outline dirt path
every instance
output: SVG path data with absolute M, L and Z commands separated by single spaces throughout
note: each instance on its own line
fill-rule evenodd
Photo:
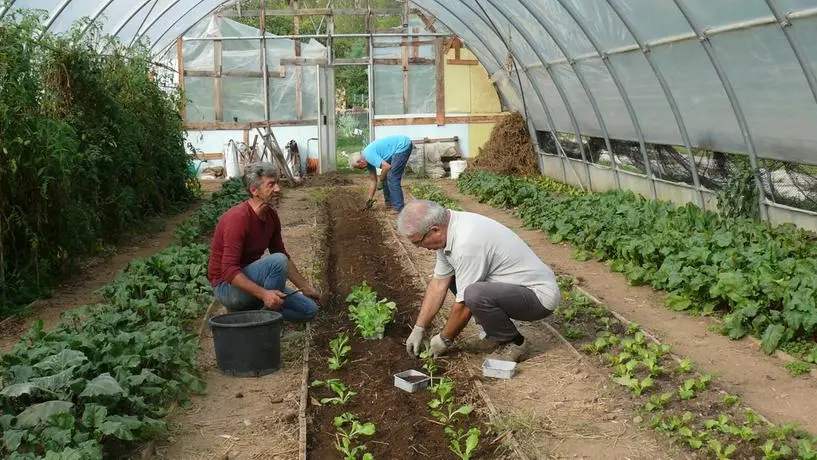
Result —
M 671 311 L 664 306 L 664 293 L 654 291 L 648 287 L 632 287 L 621 274 L 611 272 L 607 266 L 595 261 L 580 262 L 570 258 L 573 248 L 564 244 L 552 244 L 543 232 L 523 229 L 521 220 L 502 210 L 478 203 L 474 198 L 457 193 L 455 181 L 442 180 L 434 183 L 444 188 L 448 195 L 458 200 L 465 210 L 477 212 L 492 218 L 515 230 L 536 252 L 547 263 L 557 272 L 570 274 L 579 278 L 581 286 L 611 308 L 671 345 L 676 353 L 691 358 L 698 367 L 716 375 L 729 392 L 740 394 L 746 404 L 777 423 L 796 422 L 812 433 L 817 433 L 817 400 L 814 396 L 817 383 L 814 378 L 807 376 L 792 378 L 779 359 L 762 354 L 749 340 L 733 341 L 721 334 L 707 331 L 712 319 L 691 317 Z
M 686 457 L 668 439 L 650 430 L 641 429 L 632 422 L 636 410 L 630 398 L 615 385 L 610 386 L 606 373 L 579 357 L 538 322 L 519 324 L 520 329 L 533 346 L 529 359 L 520 363 L 515 378 L 506 381 L 481 377 L 481 367 L 485 351 L 477 336 L 478 332 L 472 321 L 458 339 L 450 357 L 452 367 L 474 379 L 480 379 L 498 412 L 494 437 L 512 430 L 523 453 L 532 459 L 678 459 Z M 428 279 L 433 272 L 435 257 L 434 252 L 405 245 L 420 277 Z M 453 297 L 450 292 L 442 311 L 435 319 L 439 327 L 445 319 Z M 497 458 L 509 458 L 509 452 L 500 450 L 495 454 Z
M 108 259 L 95 259 L 86 261 L 86 267 L 71 275 L 54 288 L 53 295 L 50 299 L 41 299 L 31 303 L 31 311 L 25 315 L 9 317 L 0 324 L 0 353 L 8 352 L 30 328 L 31 324 L 38 319 L 43 321 L 46 331 L 60 322 L 62 313 L 79 307 L 101 301 L 101 297 L 97 296 L 93 292 L 114 280 L 117 274 L 133 259 L 152 255 L 170 245 L 174 240 L 174 233 L 178 226 L 191 216 L 199 205 L 194 205 L 184 212 L 164 220 L 161 230 L 155 233 L 136 236 L 125 246 L 118 247 L 114 255 Z
M 220 374 L 217 368 L 212 333 L 205 325 L 200 341 L 199 364 L 206 382 L 207 394 L 192 398 L 192 407 L 186 410 L 178 409 L 170 421 L 172 436 L 157 446 L 154 454 L 156 458 L 177 460 L 212 459 L 287 459 L 298 458 L 299 434 L 298 413 L 304 343 L 304 327 L 293 328 L 282 345 L 282 368 L 277 372 L 258 378 L 236 378 Z M 314 275 L 312 267 L 319 265 L 322 258 L 323 235 L 326 227 L 325 214 L 313 196 L 321 193 L 318 189 L 310 188 L 288 189 L 284 188 L 278 210 L 282 225 L 285 246 L 304 275 L 309 277 Z M 227 312 L 223 307 L 217 306 L 209 316 Z

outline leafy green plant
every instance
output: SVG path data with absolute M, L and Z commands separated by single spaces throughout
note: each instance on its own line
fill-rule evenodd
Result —
M 431 409 L 432 415 L 441 423 L 445 425 L 449 425 L 455 421 L 457 416 L 471 414 L 472 408 L 465 404 L 457 406 L 453 397 L 454 382 L 449 378 L 443 376 L 437 384 L 432 386 L 431 391 L 436 395 L 428 404 Z
M 355 323 L 356 328 L 364 339 L 379 339 L 383 337 L 386 325 L 392 320 L 396 310 L 396 304 L 386 299 L 376 300 L 376 293 L 364 282 L 360 285 L 354 286 L 351 293 L 347 297 L 346 301 L 349 303 L 349 308 L 350 316 Z
M 348 362 L 347 356 L 351 351 L 351 347 L 349 344 L 349 336 L 345 333 L 340 333 L 338 336 L 329 342 L 330 351 L 332 352 L 332 356 L 328 360 L 329 369 L 335 370 L 339 369 Z
M 784 364 L 784 366 L 790 373 L 794 377 L 796 377 L 811 372 L 812 367 L 808 364 L 804 362 L 800 361 L 795 361 Z
M 466 431 L 459 427 L 456 431 L 453 428 L 446 426 L 445 431 L 446 434 L 449 438 L 449 448 L 460 460 L 470 460 L 473 452 L 477 448 L 481 434 L 478 428 L 473 427 Z
M 431 184 L 409 184 L 409 189 L 414 196 L 419 199 L 423 199 L 433 201 L 448 209 L 457 211 L 461 211 L 462 209 L 458 202 L 446 195 L 444 191 L 440 188 Z
M 650 400 L 644 405 L 644 409 L 649 412 L 655 411 L 661 409 L 663 409 L 666 404 L 672 400 L 673 393 L 668 392 L 664 392 L 659 395 L 655 394 L 650 396 Z
M 725 460 L 730 458 L 736 452 L 737 448 L 735 444 L 729 444 L 724 448 L 722 444 L 719 440 L 715 439 L 710 439 L 708 443 L 709 448 L 716 457 L 720 460 Z
M 344 455 L 344 460 L 358 460 L 358 453 L 363 453 L 362 460 L 374 460 L 371 453 L 365 452 L 366 448 L 365 444 L 353 445 L 360 436 L 371 436 L 375 434 L 376 428 L 374 423 L 370 422 L 361 423 L 354 414 L 346 412 L 334 418 L 333 423 L 337 430 L 334 447 Z
M 737 395 L 732 395 L 728 394 L 723 396 L 723 404 L 727 407 L 731 407 L 739 405 L 741 401 L 740 397 Z
M 341 380 L 332 378 L 334 379 L 320 380 L 314 380 L 310 386 L 313 388 L 327 387 L 332 391 L 338 395 L 334 397 L 328 397 L 320 399 L 320 404 L 322 405 L 326 404 L 339 405 L 344 404 L 350 400 L 357 393 L 348 388 Z
M 679 361 L 678 366 L 678 372 L 683 374 L 692 372 L 693 370 L 693 364 L 691 359 L 687 358 L 684 358 Z
M 639 379 L 630 375 L 625 375 L 612 378 L 614 382 L 627 387 L 631 389 L 636 396 L 640 396 L 646 390 L 653 387 L 654 383 L 653 379 L 649 376 L 643 379 Z
M 777 460 L 789 458 L 792 453 L 791 447 L 784 443 L 779 444 L 773 439 L 769 439 L 760 447 L 764 455 L 764 459 L 769 460 Z
M 470 170 L 457 180 L 458 189 L 494 206 L 513 208 L 526 225 L 546 232 L 555 243 L 564 241 L 606 263 L 614 270 L 623 273 L 631 283 L 647 285 L 668 292 L 668 307 L 696 314 L 724 314 L 721 332 L 736 340 L 750 334 L 762 339 L 762 351 L 769 353 L 791 341 L 810 341 L 817 330 L 817 248 L 805 231 L 786 225 L 774 228 L 750 219 L 712 213 L 690 204 L 679 206 L 672 203 L 646 200 L 626 190 L 564 197 L 530 180 Z M 756 200 L 744 197 L 742 203 L 753 206 Z M 735 179 L 747 183 L 752 172 Z

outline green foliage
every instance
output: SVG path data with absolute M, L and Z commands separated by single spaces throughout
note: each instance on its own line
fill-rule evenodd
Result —
M 353 287 L 351 293 L 347 296 L 346 301 L 349 305 L 350 318 L 355 322 L 356 328 L 364 339 L 381 339 L 385 332 L 385 327 L 393 318 L 396 311 L 396 304 L 384 298 L 378 301 L 376 292 L 363 280 L 362 284 Z
M 800 361 L 795 361 L 787 363 L 783 366 L 789 370 L 790 374 L 795 377 L 811 372 L 811 366 L 807 363 Z
M 746 158 L 741 158 L 737 161 L 732 162 L 737 168 L 729 174 L 726 185 L 716 192 L 718 210 L 721 215 L 727 218 L 746 218 L 758 220 L 759 216 L 759 192 L 756 186 L 755 178 L 755 174 Z
M 329 342 L 330 351 L 334 354 L 328 359 L 329 368 L 333 370 L 337 370 L 344 366 L 348 361 L 347 355 L 351 352 L 351 347 L 349 344 L 349 336 L 345 333 L 339 333 L 337 337 Z
M 542 229 L 555 242 L 565 241 L 609 264 L 612 270 L 622 272 L 633 285 L 646 285 L 669 292 L 668 307 L 697 314 L 724 313 L 722 332 L 735 340 L 749 334 L 763 338 L 763 350 L 770 353 L 779 346 L 793 340 L 810 340 L 817 332 L 817 247 L 802 230 L 786 225 L 775 228 L 749 219 L 723 217 L 690 204 L 682 206 L 648 200 L 625 191 L 567 197 L 539 186 L 529 180 L 482 172 L 467 172 L 458 179 L 458 189 L 494 206 L 513 208 L 528 227 Z
M 344 460 L 358 460 L 358 453 L 363 453 L 361 460 L 373 460 L 373 456 L 369 453 L 364 453 L 366 449 L 365 444 L 353 445 L 360 436 L 371 436 L 375 434 L 376 428 L 374 423 L 370 422 L 361 423 L 358 419 L 356 415 L 346 412 L 334 418 L 334 424 L 337 430 L 336 440 L 334 447 L 344 455 Z
M 431 184 L 409 184 L 409 189 L 414 196 L 419 199 L 423 199 L 433 201 L 448 209 L 457 211 L 461 211 L 462 209 L 458 202 L 445 194 L 442 189 Z
M 319 380 L 312 381 L 311 387 L 314 388 L 327 387 L 337 395 L 336 397 L 330 397 L 320 399 L 320 404 L 326 404 L 339 405 L 344 404 L 347 402 L 357 393 L 348 388 L 341 380 L 332 378 L 325 381 Z
M 95 292 L 102 297 L 101 303 L 81 307 L 63 315 L 62 322 L 46 333 L 42 321 L 36 321 L 26 336 L 0 359 L 0 426 L 3 430 L 3 445 L 0 451 L 7 458 L 63 458 L 101 459 L 106 451 L 118 444 L 157 438 L 167 433 L 164 415 L 172 402 L 187 403 L 189 391 L 201 392 L 205 389 L 196 366 L 197 337 L 189 332 L 213 295 L 207 276 L 208 246 L 194 243 L 181 246 L 174 245 L 150 257 L 133 259 L 114 281 Z M 200 217 L 201 208 L 192 218 Z
M 149 49 L 138 46 L 127 48 L 101 33 L 101 27 L 93 24 L 81 38 L 79 26 L 59 37 L 45 31 L 43 14 L 12 10 L 0 22 L 0 197 L 0 306 L 0 315 L 8 314 L 8 305 L 21 306 L 47 293 L 54 277 L 66 271 L 79 257 L 99 250 L 104 242 L 113 242 L 124 231 L 148 215 L 177 209 L 180 204 L 193 199 L 188 186 L 188 159 L 184 149 L 184 129 L 179 113 L 181 97 L 178 91 L 162 88 L 152 72 Z M 97 51 L 107 44 L 109 50 L 104 54 Z
M 249 195 L 240 178 L 232 178 L 224 183 L 221 190 L 214 193 L 209 201 L 205 203 L 183 224 L 176 230 L 175 235 L 184 244 L 189 244 L 201 240 L 212 233 L 221 215 L 239 202 L 249 198 Z

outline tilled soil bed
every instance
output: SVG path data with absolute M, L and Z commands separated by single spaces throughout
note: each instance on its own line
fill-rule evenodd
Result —
M 362 198 L 351 190 L 337 189 L 328 198 L 328 211 L 330 215 L 329 256 L 327 271 L 330 294 L 316 324 L 309 364 L 311 381 L 338 378 L 356 393 L 348 402 L 338 405 L 318 405 L 321 398 L 337 396 L 326 387 L 310 388 L 308 459 L 344 458 L 334 446 L 337 430 L 333 424 L 334 417 L 347 412 L 356 415 L 359 421 L 375 423 L 376 431 L 373 436 L 361 436 L 355 443 L 365 443 L 367 450 L 377 458 L 406 459 L 410 458 L 447 459 L 454 458 L 441 425 L 432 418 L 427 404 L 433 395 L 425 389 L 411 394 L 393 386 L 393 374 L 410 369 L 421 370 L 421 362 L 407 355 L 404 344 L 415 310 L 423 295 L 414 285 L 411 274 L 401 263 L 399 249 L 373 211 L 362 212 Z M 345 300 L 352 287 L 367 282 L 377 293 L 379 299 L 385 297 L 396 303 L 398 310 L 393 321 L 386 329 L 384 338 L 377 340 L 365 340 L 355 331 Z M 326 361 L 331 355 L 328 342 L 344 331 L 349 335 L 352 349 L 348 363 L 339 370 L 330 370 Z

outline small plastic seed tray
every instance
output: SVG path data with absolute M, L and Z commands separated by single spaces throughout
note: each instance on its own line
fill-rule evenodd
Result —
M 394 374 L 394 386 L 408 392 L 413 393 L 428 386 L 430 382 L 429 376 L 423 373 L 413 369 Z
M 511 379 L 515 374 L 517 363 L 513 361 L 486 359 L 483 363 L 482 369 L 484 377 L 489 377 L 503 379 Z

